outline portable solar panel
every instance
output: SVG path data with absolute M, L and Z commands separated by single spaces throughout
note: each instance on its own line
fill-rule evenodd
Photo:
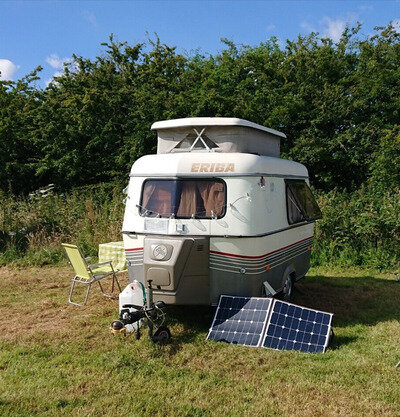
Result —
M 277 300 L 273 304 L 261 346 L 274 349 L 282 350 L 295 350 L 314 353 L 319 352 L 325 352 L 327 346 L 328 346 L 331 328 L 332 314 L 298 306 Z
M 325 352 L 329 342 L 333 314 L 298 306 L 293 304 L 269 298 L 240 297 L 221 295 L 212 325 L 207 336 L 208 340 L 223 341 L 229 343 L 257 347 L 263 347 L 281 350 L 295 350 L 312 353 Z
M 208 340 L 223 341 L 229 343 L 256 347 L 260 345 L 264 331 L 272 299 L 268 298 L 242 297 L 238 297 L 222 295 L 219 302 L 213 322 L 207 337 Z

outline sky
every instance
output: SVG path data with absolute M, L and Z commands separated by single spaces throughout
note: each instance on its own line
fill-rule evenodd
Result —
M 115 39 L 133 44 L 144 42 L 156 32 L 161 41 L 171 46 L 176 46 L 179 52 L 191 53 L 198 50 L 204 53 L 214 54 L 224 48 L 220 38 L 227 38 L 238 44 L 256 45 L 275 35 L 279 40 L 294 39 L 299 34 L 306 34 L 315 31 L 336 41 L 347 24 L 353 25 L 358 21 L 363 24 L 361 36 L 372 35 L 374 26 L 383 26 L 392 21 L 400 32 L 400 0 L 351 1 L 319 0 L 241 1 L 237 0 L 169 1 L 133 1 L 103 0 L 79 1 L 55 0 L 17 1 L 1 0 L 0 5 L 0 79 L 15 80 L 21 78 L 39 65 L 43 67 L 40 84 L 42 88 L 63 69 L 63 62 L 69 62 L 73 53 L 88 58 L 93 58 L 105 52 L 101 42 L 106 42 L 112 32 Z

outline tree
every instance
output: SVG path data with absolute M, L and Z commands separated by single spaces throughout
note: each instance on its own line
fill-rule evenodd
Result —
M 42 68 L 38 68 L 17 82 L 5 81 L 0 81 L 0 189 L 7 192 L 18 193 L 26 193 L 36 186 L 35 169 L 40 151 L 35 147 L 35 137 L 34 120 L 42 99 L 41 91 L 36 89 L 33 83 L 39 78 L 38 73 Z
M 282 144 L 282 156 L 301 162 L 308 167 L 314 185 L 322 190 L 336 189 L 353 191 L 375 178 L 387 184 L 398 181 L 395 170 L 384 166 L 398 157 L 396 145 L 400 103 L 400 35 L 389 25 L 367 39 L 358 39 L 359 26 L 347 28 L 338 43 L 314 33 L 287 41 L 284 47 L 274 37 L 256 46 L 237 45 L 224 38 L 222 51 L 214 55 L 196 53 L 191 56 L 182 56 L 175 48 L 161 43 L 158 37 L 132 46 L 115 40 L 112 35 L 104 45 L 104 54 L 92 60 L 74 55 L 74 62 L 65 66 L 63 74 L 41 91 L 35 84 L 40 68 L 18 82 L 0 82 L 0 164 L 0 188 L 5 191 L 24 193 L 51 182 L 63 189 L 81 185 L 125 179 L 133 162 L 142 155 L 156 151 L 156 136 L 149 128 L 154 121 L 173 118 L 200 116 L 241 117 L 283 131 L 288 137 Z

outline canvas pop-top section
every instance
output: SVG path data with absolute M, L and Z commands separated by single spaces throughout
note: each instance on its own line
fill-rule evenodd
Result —
M 280 139 L 287 137 L 283 133 L 251 122 L 246 120 L 234 118 L 208 118 L 191 118 L 177 119 L 157 122 L 152 125 L 151 129 L 157 131 L 158 137 L 157 154 L 184 152 L 215 152 L 230 153 L 234 152 L 243 153 L 250 153 L 267 156 L 280 157 Z

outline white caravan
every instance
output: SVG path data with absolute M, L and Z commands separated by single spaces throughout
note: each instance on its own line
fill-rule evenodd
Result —
M 307 169 L 301 164 L 279 158 L 282 133 L 245 120 L 233 118 L 189 118 L 156 122 L 152 127 L 158 134 L 158 154 L 141 157 L 133 165 L 130 175 L 123 226 L 123 236 L 130 280 L 135 279 L 145 284 L 152 279 L 155 300 L 162 300 L 169 304 L 216 304 L 221 294 L 245 296 L 274 295 L 283 291 L 286 299 L 290 297 L 293 282 L 303 277 L 309 269 L 310 257 L 315 221 L 321 214 L 310 190 Z

